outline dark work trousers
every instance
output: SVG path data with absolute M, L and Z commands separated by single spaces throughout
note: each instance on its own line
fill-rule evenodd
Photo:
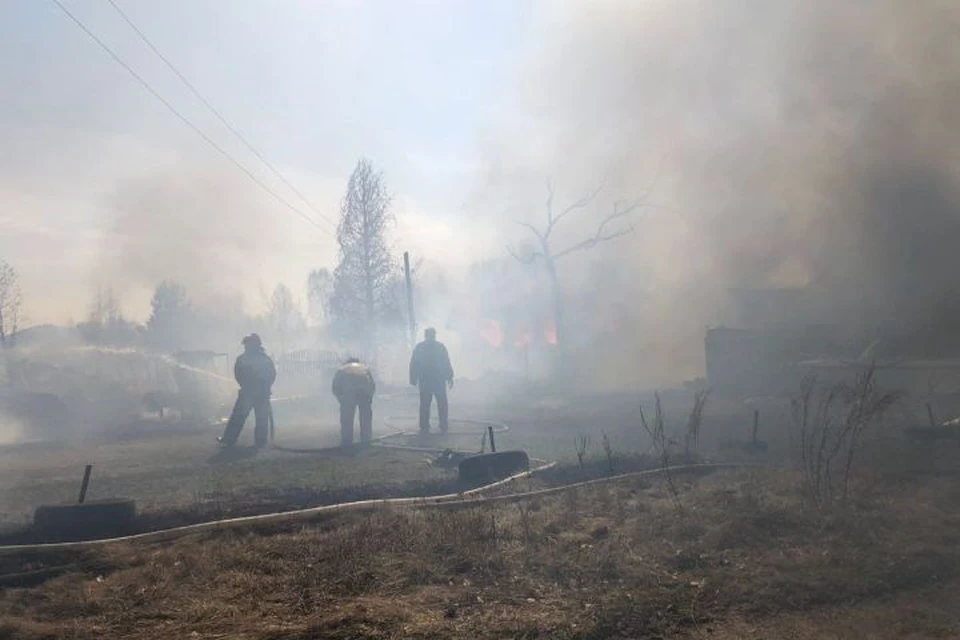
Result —
M 236 442 L 252 409 L 255 414 L 255 442 L 257 446 L 265 446 L 268 440 L 270 405 L 270 397 L 269 392 L 263 393 L 253 393 L 241 389 L 239 393 L 223 435 L 222 440 L 224 444 L 232 445 Z
M 341 447 L 350 447 L 353 443 L 354 423 L 355 416 L 359 409 L 360 434 L 361 443 L 369 443 L 372 439 L 372 397 L 365 394 L 346 394 L 340 400 Z
M 419 424 L 421 433 L 428 433 L 430 429 L 430 417 L 432 400 L 436 396 L 439 421 L 439 427 L 442 432 L 447 432 L 448 428 L 448 402 L 445 382 L 425 382 L 421 381 L 419 386 L 420 390 L 420 399 Z

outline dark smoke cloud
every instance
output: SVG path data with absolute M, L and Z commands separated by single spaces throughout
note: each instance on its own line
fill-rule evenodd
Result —
M 550 3 L 541 7 L 541 51 L 523 75 L 521 109 L 485 147 L 491 168 L 481 185 L 491 199 L 528 204 L 539 201 L 544 174 L 553 173 L 572 192 L 589 187 L 604 171 L 611 176 L 609 199 L 639 193 L 662 166 L 651 200 L 659 205 L 637 223 L 636 234 L 586 255 L 580 265 L 570 265 L 572 298 L 629 302 L 629 332 L 620 332 L 615 345 L 596 348 L 608 361 L 606 378 L 627 384 L 667 382 L 702 373 L 703 330 L 719 320 L 730 288 L 809 285 L 814 304 L 797 321 L 842 323 L 862 327 L 885 324 L 921 330 L 960 305 L 956 274 L 960 273 L 960 202 L 957 191 L 960 142 L 960 4 L 941 2 L 787 0 L 772 3 L 725 0 L 663 0 L 646 2 Z M 601 216 L 609 202 L 599 202 L 590 215 Z M 589 270 L 588 260 L 603 267 Z

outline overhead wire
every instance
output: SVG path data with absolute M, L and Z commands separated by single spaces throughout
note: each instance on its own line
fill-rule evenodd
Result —
M 254 145 L 215 108 L 169 59 L 156 46 L 134 22 L 127 15 L 114 0 L 107 0 L 118 14 L 139 37 L 178 78 L 205 107 L 253 154 L 315 213 L 320 218 L 335 228 L 336 224 L 332 221 L 322 212 L 276 168 Z
M 264 191 L 291 211 L 313 226 L 329 234 L 329 230 L 321 226 L 307 214 L 284 198 L 260 179 L 219 145 L 202 130 L 179 111 L 99 37 L 95 34 L 59 0 L 51 0 L 55 5 L 106 52 L 114 61 L 122 67 L 146 90 L 180 120 L 197 134 L 210 146 L 239 169 L 252 181 Z

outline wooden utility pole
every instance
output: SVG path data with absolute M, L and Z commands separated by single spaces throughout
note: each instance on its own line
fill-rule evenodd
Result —
M 403 256 L 407 298 L 408 314 L 411 348 L 416 345 L 416 323 L 414 313 L 413 294 L 410 267 L 409 252 L 404 252 Z

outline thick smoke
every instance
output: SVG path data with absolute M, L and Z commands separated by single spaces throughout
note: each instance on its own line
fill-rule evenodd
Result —
M 592 353 L 604 356 L 604 382 L 629 384 L 670 382 L 702 372 L 703 328 L 719 322 L 731 288 L 807 286 L 811 303 L 787 321 L 925 331 L 960 307 L 955 275 L 960 271 L 960 215 L 956 185 L 960 147 L 960 6 L 945 2 L 791 0 L 773 3 L 703 0 L 660 0 L 644 2 L 546 3 L 539 17 L 541 52 L 521 77 L 522 99 L 485 148 L 490 169 L 481 185 L 488 199 L 523 204 L 534 222 L 543 210 L 528 207 L 540 198 L 544 176 L 551 172 L 572 196 L 607 173 L 610 187 L 590 213 L 595 219 L 609 209 L 611 199 L 639 194 L 657 175 L 646 214 L 637 220 L 635 234 L 582 255 L 583 263 L 566 265 L 570 298 L 592 303 L 597 314 L 608 314 L 616 301 L 628 305 L 626 327 L 597 341 Z
M 124 298 L 139 295 L 138 307 L 146 307 L 150 292 L 160 282 L 170 280 L 183 284 L 194 302 L 210 307 L 223 307 L 238 313 L 243 303 L 260 304 L 261 289 L 277 265 L 277 256 L 286 256 L 285 244 L 291 241 L 290 227 L 297 222 L 278 210 L 279 205 L 264 202 L 262 194 L 251 183 L 227 169 L 219 171 L 198 169 L 192 170 L 180 169 L 127 182 L 119 186 L 109 199 L 114 227 L 105 242 L 106 268 L 101 278 Z

